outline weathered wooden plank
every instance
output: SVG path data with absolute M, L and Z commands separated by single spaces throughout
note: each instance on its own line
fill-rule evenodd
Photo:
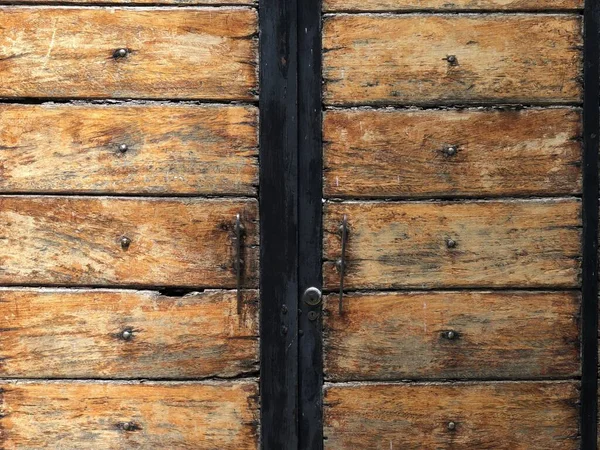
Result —
M 348 449 L 367 449 L 372 450 L 441 448 L 464 449 L 578 449 L 578 418 L 577 405 L 579 398 L 577 384 L 572 382 L 505 382 L 501 383 L 419 384 L 327 385 L 325 391 L 325 448 L 329 450 Z M 449 422 L 454 423 L 454 429 L 449 429 Z
M 578 15 L 493 15 L 489 16 L 455 15 L 353 15 L 344 14 L 326 17 L 324 24 L 324 100 L 330 104 L 404 104 L 501 103 L 549 103 L 580 102 L 582 90 L 579 78 L 582 72 L 582 21 Z
M 136 105 L 10 105 L 0 105 L 0 121 L 5 125 L 0 136 L 0 155 L 2 159 L 2 176 L 0 180 L 0 192 L 43 192 L 167 194 L 222 194 L 255 195 L 258 175 L 257 148 L 257 109 L 250 106 Z
M 0 196 L 0 284 L 103 285 L 217 287 L 236 288 L 236 248 L 234 226 L 236 214 L 240 214 L 246 230 L 243 246 L 245 287 L 256 287 L 258 267 L 258 241 L 257 204 L 255 200 L 219 200 L 158 198 L 148 199 L 132 198 L 32 196 Z
M 147 378 L 176 379 L 218 376 L 227 377 L 253 373 L 258 370 L 258 342 L 257 291 L 245 291 L 242 314 L 237 315 L 236 291 L 207 291 L 179 297 L 167 297 L 151 291 L 38 289 L 0 289 L 0 375 L 8 377 L 51 378 Z
M 148 8 L 40 8 L 2 7 L 0 13 L 0 76 L 3 81 L 0 90 L 0 97 L 85 98 L 158 98 L 252 100 L 256 98 L 257 28 L 257 12 L 251 8 L 163 8 L 159 10 Z M 118 49 L 127 49 L 125 56 L 117 56 Z
M 454 10 L 459 11 L 463 10 L 472 11 L 505 11 L 515 10 L 520 11 L 565 10 L 577 10 L 583 8 L 584 0 L 455 0 L 451 1 L 443 0 L 324 0 L 323 7 L 325 11 L 401 11 L 417 10 L 448 11 Z
M 0 409 L 0 444 L 4 450 L 16 449 L 29 450 L 44 448 L 77 449 L 89 448 L 110 450 L 120 448 L 148 449 L 152 448 L 179 449 L 257 449 L 257 398 L 258 390 L 255 382 L 231 383 L 187 383 L 183 384 L 62 382 L 34 383 L 4 383 L 0 385 L 2 391 Z
M 328 296 L 325 304 L 324 331 L 324 358 L 326 377 L 331 380 L 378 380 L 458 378 L 463 379 L 576 377 L 580 374 L 579 335 L 578 322 L 581 295 L 577 292 L 516 292 L 424 292 L 349 294 L 344 297 L 343 315 L 339 315 L 337 295 Z
M 324 192 L 327 197 L 387 197 L 541 195 L 581 194 L 581 110 L 569 108 L 551 109 L 499 110 L 373 110 L 363 109 L 326 111 L 324 118 Z
M 126 6 L 149 5 L 159 5 L 198 6 L 229 6 L 233 5 L 246 6 L 257 6 L 257 0 L 69 0 L 65 2 L 64 0 L 19 0 L 19 3 L 31 5 L 42 3 L 46 5 L 70 3 L 76 5 L 80 4 L 91 5 L 122 5 Z M 11 4 L 10 0 L 1 0 L 0 4 Z
M 581 247 L 581 202 L 576 199 L 551 199 L 547 200 L 527 200 L 448 202 L 359 202 L 329 203 L 325 205 L 324 240 L 324 277 L 327 288 L 337 289 L 340 279 L 334 263 L 341 256 L 341 238 L 338 232 L 343 215 L 348 216 L 349 232 L 345 286 L 350 289 L 361 288 L 396 288 L 407 287 L 424 288 L 447 287 L 573 287 L 579 286 Z

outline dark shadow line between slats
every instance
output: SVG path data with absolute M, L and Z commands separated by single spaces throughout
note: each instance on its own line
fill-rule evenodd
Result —
M 467 8 L 463 9 L 425 8 L 410 8 L 406 9 L 392 9 L 370 10 L 346 9 L 332 10 L 326 9 L 322 12 L 325 17 L 329 17 L 337 15 L 376 15 L 380 14 L 385 15 L 407 15 L 411 14 L 432 15 L 459 15 L 463 14 L 498 15 L 516 15 L 520 14 L 543 15 L 583 15 L 583 8 L 545 9 L 520 9 L 516 8 L 512 9 L 479 9 Z
M 328 385 L 332 386 L 348 384 L 363 384 L 367 385 L 390 384 L 408 385 L 438 383 L 454 383 L 458 384 L 465 383 L 475 383 L 520 382 L 529 382 L 533 383 L 542 381 L 546 382 L 561 381 L 559 382 L 580 381 L 580 375 L 575 376 L 571 375 L 562 376 L 542 375 L 539 377 L 494 377 L 468 378 L 425 378 L 421 377 L 409 378 L 385 379 L 333 379 L 325 377 L 325 386 Z
M 444 203 L 451 202 L 455 202 L 466 203 L 470 201 L 502 201 L 537 200 L 541 201 L 548 200 L 581 200 L 581 193 L 566 193 L 530 194 L 517 195 L 513 194 L 509 196 L 502 194 L 482 196 L 472 195 L 451 195 L 442 197 L 425 194 L 421 195 L 401 196 L 369 196 L 359 197 L 347 196 L 323 197 L 328 202 L 338 204 L 346 202 L 358 203 L 357 202 L 369 203 L 382 202 L 380 203 L 421 202 L 431 203 L 434 202 L 440 202 Z
M 381 288 L 362 288 L 348 289 L 344 290 L 344 294 L 350 295 L 355 294 L 360 295 L 402 293 L 433 293 L 437 292 L 450 293 L 482 293 L 489 292 L 512 293 L 562 293 L 576 293 L 580 292 L 580 286 L 554 286 L 550 285 L 537 287 L 512 285 L 514 286 L 496 286 L 474 285 L 472 286 L 460 286 L 446 287 L 442 286 L 432 287 L 403 287 L 391 288 L 387 287 Z M 323 295 L 333 295 L 339 293 L 338 288 L 323 288 Z
M 103 98 L 81 97 L 71 97 L 67 98 L 55 97 L 0 97 L 0 105 L 5 104 L 14 105 L 60 105 L 64 104 L 68 105 L 83 106 L 103 105 L 107 106 L 130 105 L 155 105 L 159 106 L 178 105 L 200 106 L 205 105 L 228 106 L 232 105 L 237 106 L 258 106 L 258 96 L 254 99 L 238 99 L 234 100 L 220 99 L 185 98 L 179 99 L 144 97 L 127 97 L 121 98 L 107 97 Z

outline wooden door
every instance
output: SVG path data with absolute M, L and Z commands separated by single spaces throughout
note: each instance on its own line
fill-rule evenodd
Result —
M 582 235 L 582 22 L 580 1 L 534 1 L 424 2 L 325 0 L 323 23 L 323 151 L 324 165 L 323 273 L 326 295 L 323 320 L 324 386 L 324 447 L 328 449 L 579 449 L 580 330 Z M 340 231 L 345 219 L 348 231 Z M 338 295 L 343 278 L 343 296 Z
M 250 1 L 239 1 L 240 7 L 188 7 L 144 7 L 142 0 L 129 8 L 100 6 L 4 6 L 0 8 L 0 98 L 0 285 L 0 416 L 0 447 L 4 449 L 119 449 L 123 448 L 208 449 L 256 449 L 258 445 L 258 222 L 257 12 Z

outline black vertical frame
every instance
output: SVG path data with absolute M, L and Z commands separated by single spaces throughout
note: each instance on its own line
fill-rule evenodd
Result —
M 298 146 L 299 228 L 299 278 L 298 307 L 301 312 L 299 316 L 299 446 L 299 450 L 319 450 L 323 448 L 322 418 L 322 388 L 323 382 L 321 305 L 308 305 L 302 301 L 302 293 L 311 286 L 322 290 L 322 133 L 321 68 L 321 0 L 298 0 L 298 83 L 299 87 L 298 110 L 299 136 Z
M 600 121 L 600 0 L 586 0 L 584 14 L 584 81 L 583 138 L 584 145 L 583 160 L 583 242 L 582 265 L 582 366 L 581 401 L 581 449 L 586 450 L 595 450 L 597 445 L 597 412 L 598 330 L 598 221 L 599 195 L 598 164 Z
M 298 183 L 297 58 L 297 11 L 296 0 L 259 0 L 260 49 L 259 140 L 260 262 L 260 284 L 261 306 L 260 316 L 261 368 L 260 374 L 261 416 L 261 444 L 263 449 L 296 449 L 298 445 L 298 313 L 297 304 L 298 282 Z

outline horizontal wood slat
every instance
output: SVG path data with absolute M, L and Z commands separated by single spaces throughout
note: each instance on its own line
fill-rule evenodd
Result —
M 497 110 L 388 110 L 329 110 L 324 115 L 324 192 L 327 197 L 424 197 L 542 195 L 565 195 L 581 193 L 581 113 L 580 109 L 558 108 L 553 109 Z
M 234 227 L 235 217 L 239 212 L 246 230 L 242 248 L 244 255 L 244 284 L 248 287 L 257 287 L 258 257 L 258 243 L 257 202 L 253 200 L 222 200 L 158 198 L 152 199 L 105 197 L 0 196 L 0 284 L 105 285 L 216 287 L 236 288 L 236 248 Z M 123 245 L 122 238 L 130 239 L 130 245 Z
M 327 378 L 331 380 L 379 380 L 456 378 L 465 379 L 576 377 L 580 374 L 578 328 L 580 297 L 578 292 L 413 292 L 403 293 L 347 294 L 344 299 L 342 316 L 338 311 L 338 299 L 336 295 L 328 296 L 325 303 L 326 311 L 324 319 L 324 359 Z
M 258 0 L 19 0 L 19 3 L 31 5 L 38 4 L 63 4 L 67 3 L 77 5 L 121 5 L 126 6 L 163 5 L 192 6 L 209 6 L 213 7 L 222 6 L 257 6 Z M 10 4 L 10 0 L 1 0 L 0 4 Z
M 2 159 L 2 176 L 0 180 L 0 191 L 12 192 L 97 193 L 178 194 L 214 194 L 255 195 L 258 175 L 257 144 L 257 109 L 250 106 L 198 106 L 150 105 L 146 104 L 102 106 L 46 105 L 6 105 L 0 105 L 0 121 L 6 125 L 0 137 L 0 155 Z
M 551 449 L 574 450 L 579 448 L 577 407 L 579 396 L 577 384 L 569 382 L 514 382 L 476 384 L 425 384 L 327 385 L 324 398 L 325 446 L 326 450 L 367 449 L 372 450 L 442 448 L 465 449 Z M 455 430 L 448 429 L 448 422 L 454 422 Z
M 544 200 L 472 201 L 468 202 L 364 202 L 327 203 L 325 207 L 324 228 L 324 277 L 326 288 L 336 289 L 341 279 L 334 263 L 341 255 L 341 239 L 339 228 L 343 215 L 347 214 L 349 227 L 345 284 L 348 289 L 378 288 L 495 287 L 576 287 L 580 284 L 581 244 L 581 203 L 578 199 Z
M 402 104 L 543 103 L 579 102 L 583 96 L 580 78 L 582 71 L 582 21 L 578 15 L 496 15 L 486 16 L 464 15 L 351 15 L 343 14 L 326 17 L 323 24 L 324 70 L 324 100 L 330 104 Z
M 397 11 L 418 10 L 447 11 L 452 10 L 485 11 L 512 10 L 523 11 L 568 10 L 582 9 L 584 5 L 584 0 L 455 0 L 451 1 L 445 0 L 324 0 L 322 8 L 326 11 Z
M 237 383 L 145 384 L 102 383 L 69 383 L 61 382 L 39 383 L 4 383 L 0 385 L 2 392 L 0 428 L 0 443 L 3 449 L 33 450 L 42 448 L 79 449 L 89 448 L 111 450 L 123 448 L 207 449 L 251 450 L 258 448 L 257 429 L 257 384 L 252 382 Z
M 230 377 L 258 371 L 258 295 L 256 291 L 245 291 L 243 314 L 237 315 L 236 291 L 206 291 L 179 298 L 163 296 L 155 292 L 143 291 L 73 290 L 55 289 L 0 289 L 0 315 L 2 322 L 0 337 L 0 375 L 7 377 L 48 378 L 149 378 L 174 379 L 207 377 L 211 376 Z
M 2 7 L 0 11 L 0 78 L 4 81 L 0 87 L 0 97 L 83 98 L 153 98 L 255 100 L 257 80 L 256 70 L 257 56 L 257 12 L 252 8 L 134 9 L 110 8 L 48 8 Z M 123 57 L 115 57 L 115 50 L 126 48 L 129 53 Z

